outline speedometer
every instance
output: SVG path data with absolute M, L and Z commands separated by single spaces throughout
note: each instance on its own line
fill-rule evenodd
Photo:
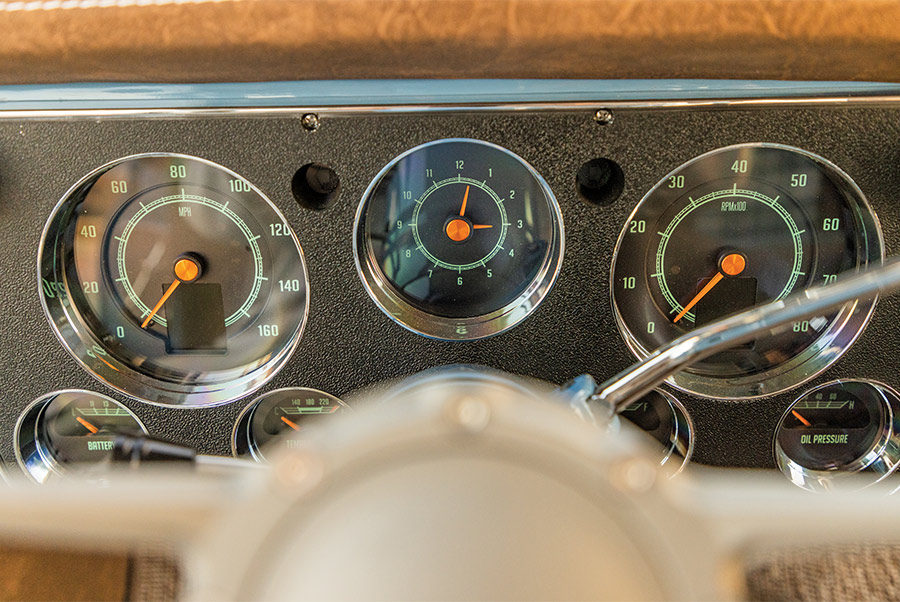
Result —
M 833 282 L 843 273 L 861 270 L 870 262 L 882 260 L 881 230 L 861 191 L 846 174 L 824 159 L 799 149 L 773 144 L 749 144 L 723 148 L 701 156 L 671 172 L 647 194 L 630 216 L 620 236 L 613 263 L 611 287 L 617 325 L 630 348 L 639 358 L 694 328 L 749 307 L 784 298 L 806 287 Z M 671 378 L 673 384 L 697 394 L 721 398 L 743 398 L 772 394 L 810 379 L 837 359 L 860 333 L 870 314 L 875 301 L 857 301 L 829 314 L 794 323 L 788 329 L 716 355 Z
M 56 208 L 47 225 L 39 258 L 45 310 L 64 345 L 90 373 L 112 386 L 146 401 L 169 405 L 205 405 L 227 402 L 263 384 L 283 365 L 298 342 L 307 314 L 307 277 L 302 252 L 293 232 L 278 209 L 244 178 L 220 166 L 198 158 L 172 154 L 149 154 L 123 158 L 97 169 L 73 187 Z

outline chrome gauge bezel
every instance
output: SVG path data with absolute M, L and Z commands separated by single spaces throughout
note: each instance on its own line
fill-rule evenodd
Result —
M 241 411 L 235 421 L 231 436 L 231 445 L 232 455 L 237 458 L 249 456 L 258 463 L 267 464 L 268 460 L 261 451 L 258 442 L 252 437 L 251 430 L 255 414 L 262 403 L 273 396 L 282 394 L 289 391 L 307 391 L 313 394 L 326 396 L 335 400 L 345 410 L 352 410 L 351 406 L 333 394 L 317 389 L 306 387 L 286 387 L 266 392 L 250 401 Z M 242 435 L 247 440 L 247 452 L 242 454 L 239 448 L 239 439 Z
M 45 394 L 28 404 L 18 417 L 13 433 L 13 445 L 17 463 L 25 474 L 36 483 L 46 483 L 51 477 L 59 477 L 70 474 L 64 469 L 53 455 L 52 450 L 47 450 L 41 441 L 37 431 L 45 411 L 53 400 L 63 394 L 89 395 L 114 405 L 119 408 L 125 409 L 145 434 L 150 433 L 138 416 L 131 410 L 113 398 L 93 391 L 80 389 L 64 389 Z
M 843 483 L 841 479 L 858 475 L 864 471 L 871 474 L 870 482 L 862 484 L 869 486 L 879 483 L 895 472 L 900 464 L 900 395 L 892 388 L 880 382 L 860 379 L 841 379 L 827 382 L 805 391 L 790 404 L 780 418 L 773 437 L 773 450 L 776 464 L 781 472 L 792 482 L 799 487 L 812 491 L 833 491 L 842 487 Z M 881 398 L 884 421 L 867 452 L 850 463 L 833 470 L 814 470 L 801 465 L 784 452 L 778 441 L 778 437 L 783 423 L 798 401 L 803 399 L 819 390 L 835 385 L 841 385 L 847 383 L 861 383 L 869 386 L 877 392 Z M 860 484 L 859 480 L 848 481 L 849 488 L 858 488 Z
M 286 228 L 297 251 L 305 285 L 306 300 L 296 328 L 285 345 L 278 352 L 260 360 L 252 370 L 233 369 L 233 376 L 214 384 L 182 383 L 159 379 L 139 371 L 106 352 L 103 342 L 96 336 L 72 299 L 72 289 L 62 260 L 66 226 L 75 211 L 70 202 L 75 194 L 113 168 L 125 162 L 162 157 L 196 162 L 242 180 L 287 226 L 287 220 L 277 206 L 255 185 L 227 167 L 199 157 L 176 153 L 154 152 L 125 156 L 99 166 L 70 187 L 56 204 L 42 232 L 37 261 L 37 284 L 42 307 L 54 333 L 67 351 L 85 371 L 98 381 L 131 398 L 160 407 L 209 407 L 230 402 L 263 386 L 283 367 L 298 346 L 307 322 L 309 310 L 309 275 L 303 250 L 292 228 Z
M 768 370 L 744 376 L 720 378 L 697 374 L 684 370 L 669 377 L 666 382 L 674 388 L 697 396 L 715 399 L 742 400 L 774 395 L 801 385 L 818 376 L 844 354 L 860 335 L 869 321 L 877 301 L 875 297 L 867 300 L 857 300 L 842 307 L 824 333 L 800 353 Z M 834 183 L 855 205 L 856 224 L 859 234 L 859 262 L 857 269 L 864 269 L 870 263 L 880 264 L 884 257 L 883 235 L 879 221 L 862 191 L 849 175 L 832 162 L 816 154 L 788 145 L 761 142 L 736 144 L 715 149 L 697 156 L 673 169 L 657 182 L 642 198 L 630 213 L 617 239 L 609 276 L 610 300 L 617 327 L 628 348 L 641 361 L 655 350 L 645 348 L 629 329 L 616 303 L 614 283 L 616 261 L 630 222 L 649 198 L 682 170 L 715 154 L 745 148 L 774 148 L 803 155 L 834 177 Z
M 689 414 L 683 404 L 671 393 L 661 388 L 654 389 L 663 396 L 670 405 L 676 425 L 670 435 L 670 439 L 660 464 L 664 466 L 671 460 L 680 456 L 681 460 L 674 470 L 671 476 L 679 474 L 691 460 L 694 447 L 694 426 Z
M 670 392 L 662 388 L 655 388 L 650 391 L 658 393 L 666 403 L 673 420 L 673 427 L 668 434 L 668 441 L 662 445 L 662 452 L 658 465 L 669 467 L 668 477 L 672 478 L 681 473 L 690 462 L 693 453 L 695 439 L 694 435 L 695 431 L 694 425 L 689 413 L 682 403 Z M 652 437 L 655 444 L 660 445 L 658 440 L 625 415 L 627 408 L 616 415 L 611 423 L 611 428 L 617 431 L 626 423 Z M 642 399 L 634 403 L 641 403 Z
M 497 335 L 514 327 L 534 312 L 549 292 L 559 275 L 565 246 L 563 216 L 557 199 L 545 180 L 530 163 L 508 149 L 487 141 L 465 138 L 449 138 L 432 141 L 412 148 L 393 159 L 377 173 L 365 191 L 358 207 L 354 222 L 353 252 L 357 272 L 369 296 L 390 319 L 410 331 L 429 338 L 450 341 L 476 340 Z M 450 142 L 480 144 L 502 152 L 520 164 L 539 186 L 547 203 L 551 220 L 552 238 L 546 255 L 538 272 L 523 292 L 501 308 L 484 315 L 456 318 L 434 315 L 413 306 L 392 286 L 380 268 L 367 242 L 365 231 L 366 212 L 372 195 L 384 176 L 398 163 L 410 155 L 429 147 Z

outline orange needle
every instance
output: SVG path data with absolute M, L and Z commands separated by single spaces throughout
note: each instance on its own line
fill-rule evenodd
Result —
M 296 431 L 300 431 L 300 427 L 295 423 L 284 416 L 280 416 L 281 420 L 291 428 Z
M 141 325 L 141 328 L 146 328 L 147 326 L 156 314 L 162 307 L 167 300 L 172 294 L 181 282 L 179 279 L 175 279 L 157 303 L 150 312 L 144 321 Z
M 713 278 L 701 290 L 683 309 L 682 311 L 677 314 L 673 322 L 677 322 L 682 318 L 708 293 L 722 280 L 724 276 L 721 272 L 717 272 Z
M 467 204 L 467 200 L 469 192 L 470 187 L 471 186 L 467 185 L 465 192 L 461 210 L 459 215 L 464 217 Z
M 474 229 L 481 229 L 490 228 L 494 227 L 492 225 L 476 224 L 471 227 Z
M 98 428 L 83 418 L 81 417 L 76 417 L 76 421 L 86 428 L 91 434 L 95 434 L 100 431 Z
M 178 260 L 175 264 L 174 268 L 175 278 L 162 297 L 153 308 L 141 325 L 141 328 L 146 328 L 149 323 L 173 293 L 181 282 L 190 282 L 196 279 L 200 276 L 200 267 L 198 263 L 192 259 L 184 257 Z
M 790 411 L 794 417 L 795 417 L 802 423 L 809 428 L 812 424 L 804 418 L 797 412 L 794 410 Z
M 98 355 L 93 356 L 102 362 L 110 368 L 116 371 L 119 371 L 119 369 Z
M 682 318 L 707 294 L 723 279 L 724 275 L 737 276 L 743 271 L 746 266 L 746 261 L 742 255 L 738 253 L 733 253 L 724 257 L 721 262 L 718 272 L 676 316 L 672 323 L 678 322 Z

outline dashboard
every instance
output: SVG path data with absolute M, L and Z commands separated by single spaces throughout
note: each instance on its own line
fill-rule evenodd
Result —
M 872 268 L 899 252 L 900 88 L 892 84 L 704 81 L 424 81 L 406 80 L 240 84 L 8 86 L 0 90 L 0 271 L 2 275 L 0 447 L 3 474 L 25 508 L 54 487 L 91 480 L 91 487 L 67 493 L 71 513 L 104 504 L 103 537 L 140 532 L 143 522 L 174 540 L 253 488 L 196 491 L 185 481 L 176 494 L 141 490 L 127 505 L 105 505 L 107 464 L 122 433 L 174 442 L 216 460 L 263 466 L 299 440 L 283 436 L 335 414 L 373 417 L 368 429 L 384 437 L 387 419 L 428 440 L 416 390 L 439 396 L 460 379 L 546 387 L 585 399 L 597 391 L 582 374 L 601 383 L 666 344 L 722 317 Z M 791 325 L 680 372 L 621 414 L 655 437 L 654 455 L 688 489 L 705 467 L 761 469 L 719 471 L 712 505 L 697 504 L 701 520 L 667 520 L 666 529 L 681 529 L 678 555 L 655 562 L 656 571 L 679 573 L 679 558 L 706 555 L 701 532 L 729 533 L 734 513 L 777 547 L 792 539 L 814 546 L 820 519 L 840 534 L 841 497 L 810 496 L 793 485 L 820 491 L 856 476 L 895 488 L 900 429 L 896 354 L 900 301 L 889 295 L 855 302 Z M 894 592 L 878 568 L 897 548 L 828 548 L 835 565 L 807 579 L 820 563 L 819 547 L 746 566 L 751 598 L 822 597 L 828 592 Z M 235 570 L 234 531 L 202 548 L 222 578 L 269 583 L 259 563 L 296 557 L 248 540 L 245 572 Z M 241 507 L 228 523 L 261 534 L 282 510 L 277 497 L 263 496 L 273 506 Z M 343 561 L 371 520 L 352 531 L 333 525 L 315 551 L 325 565 L 333 548 Z M 549 444 L 565 450 L 566 432 L 537 430 L 540 446 L 508 448 L 520 463 L 544 466 Z M 366 399 L 398 390 L 410 408 L 383 415 L 363 414 Z M 650 523 L 627 514 L 619 525 L 652 550 L 662 549 Z M 892 497 L 853 520 L 876 522 L 859 531 L 884 534 Z M 168 573 L 148 586 L 176 598 L 178 553 L 167 551 Z M 774 478 L 775 491 L 804 496 L 756 499 L 756 472 Z M 89 539 L 92 522 L 83 517 L 55 525 L 60 533 L 82 524 Z M 594 459 L 593 430 L 572 436 Z M 509 411 L 496 421 L 527 426 L 529 418 Z M 399 497 L 391 490 L 376 502 L 389 512 Z M 53 561 L 40 549 L 34 561 L 39 573 Z M 344 516 L 367 517 L 355 497 Z M 813 499 L 836 504 L 821 519 Z M 862 586 L 847 574 L 858 569 L 868 576 Z M 681 581 L 713 583 L 695 571 Z M 540 407 L 525 399 L 521 407 L 542 417 Z M 423 570 L 423 592 L 436 591 Z M 510 553 L 502 537 L 496 553 Z
M 657 99 L 577 100 L 558 92 L 550 103 L 516 98 L 471 104 L 412 101 L 355 105 L 251 106 L 216 108 L 40 108 L 40 101 L 0 113 L 0 197 L 4 317 L 0 322 L 4 395 L 0 411 L 0 452 L 7 475 L 25 472 L 39 482 L 77 460 L 43 448 L 96 434 L 86 411 L 110 430 L 125 426 L 214 455 L 247 454 L 264 461 L 260 445 L 301 415 L 349 411 L 365 392 L 439 367 L 465 365 L 485 367 L 559 386 L 584 373 L 602 382 L 691 327 L 876 264 L 898 250 L 895 192 L 900 186 L 900 101 L 876 88 L 855 96 L 808 96 L 800 85 L 766 97 Z M 690 428 L 680 451 L 697 464 L 786 470 L 776 434 L 797 400 L 816 413 L 807 393 L 834 392 L 835 382 L 863 383 L 853 398 L 894 407 L 898 303 L 889 296 L 874 304 L 864 300 L 671 378 L 660 394 Z M 843 447 L 862 445 L 846 459 L 805 458 L 824 472 L 853 466 L 876 445 L 856 422 L 883 426 L 893 410 L 869 405 L 866 416 L 849 415 L 816 426 Z M 70 407 L 75 408 L 54 439 L 39 430 Z M 57 391 L 93 391 L 98 397 L 64 401 Z M 182 325 L 167 327 L 162 315 Z

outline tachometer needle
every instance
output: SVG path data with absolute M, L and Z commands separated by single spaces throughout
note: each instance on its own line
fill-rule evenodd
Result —
M 465 191 L 461 209 L 459 214 L 460 216 L 464 216 L 465 214 L 467 203 L 468 196 L 470 187 L 468 184 Z
M 732 276 L 736 276 L 740 274 L 746 266 L 746 261 L 743 255 L 736 253 L 731 253 L 723 258 L 720 263 L 719 270 L 713 277 L 674 318 L 673 323 L 678 322 L 704 297 L 723 279 L 725 275 Z
M 300 429 L 299 425 L 298 425 L 284 416 L 280 416 L 281 420 L 291 428 L 296 431 L 299 431 Z
M 175 263 L 174 268 L 175 278 L 163 295 L 149 313 L 141 325 L 141 328 L 146 328 L 150 322 L 177 288 L 181 282 L 190 282 L 197 279 L 200 275 L 200 265 L 196 260 L 186 257 L 182 257 Z
M 77 415 L 76 420 L 92 434 L 96 434 L 99 430 L 98 428 L 83 418 Z
M 792 415 L 796 418 L 802 423 L 806 426 L 809 427 L 811 426 L 811 423 L 794 410 L 791 410 Z

